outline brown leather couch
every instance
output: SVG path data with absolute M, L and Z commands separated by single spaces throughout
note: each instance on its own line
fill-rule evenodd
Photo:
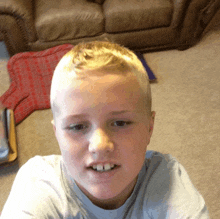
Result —
M 178 49 L 185 49 L 193 45 L 197 42 L 205 28 L 220 6 L 220 0 L 0 0 L 0 40 L 4 40 L 10 56 L 20 52 L 29 51 L 40 51 L 55 46 L 67 43 L 76 44 L 82 41 L 88 41 L 109 39 L 109 40 L 128 47 L 136 51 L 147 51 L 177 48 Z

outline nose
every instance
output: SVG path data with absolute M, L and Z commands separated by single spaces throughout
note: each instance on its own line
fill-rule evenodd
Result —
M 90 137 L 89 147 L 89 151 L 93 153 L 106 152 L 112 152 L 114 149 L 114 145 L 112 141 L 110 139 L 106 132 L 101 129 L 96 129 L 92 134 L 91 139 Z

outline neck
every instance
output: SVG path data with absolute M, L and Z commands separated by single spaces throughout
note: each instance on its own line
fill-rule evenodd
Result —
M 109 199 L 99 199 L 93 196 L 76 183 L 77 185 L 80 189 L 90 200 L 93 204 L 99 207 L 107 210 L 111 210 L 116 209 L 122 206 L 131 195 L 133 191 L 137 181 L 138 177 L 138 175 L 121 193 L 114 197 Z

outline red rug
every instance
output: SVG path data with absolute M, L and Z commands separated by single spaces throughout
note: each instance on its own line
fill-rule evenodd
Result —
M 7 64 L 7 67 L 11 82 L 9 89 L 0 97 L 0 101 L 3 105 L 9 109 L 13 109 L 15 118 L 16 125 L 23 120 L 35 110 L 48 109 L 50 108 L 50 90 L 52 77 L 56 66 L 60 60 L 74 45 L 68 44 L 63 45 L 57 46 L 43 51 L 37 52 L 26 52 L 17 54 L 10 58 Z

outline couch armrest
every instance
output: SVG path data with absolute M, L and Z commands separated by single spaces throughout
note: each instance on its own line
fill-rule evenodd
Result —
M 171 23 L 171 27 L 173 28 L 177 28 L 180 30 L 180 34 L 179 45 L 183 45 L 181 46 L 184 47 L 179 49 L 185 49 L 185 45 L 187 45 L 187 47 L 186 48 L 193 45 L 198 41 L 205 29 L 220 7 L 220 1 L 218 0 L 172 0 L 173 2 L 174 8 L 173 19 Z
M 178 27 L 182 20 L 184 15 L 184 12 L 188 6 L 189 2 L 188 0 L 172 0 L 173 2 L 173 16 L 172 20 L 171 27 L 174 28 Z
M 0 16 L 5 15 L 3 16 L 7 15 L 13 17 L 16 21 L 16 22 L 23 33 L 23 37 L 28 41 L 35 41 L 36 39 L 36 33 L 34 23 L 34 1 L 32 0 L 0 0 Z M 7 27 L 5 26 L 4 28 L 7 33 Z
M 219 0 L 172 0 L 173 2 L 173 16 L 172 20 L 171 25 L 172 28 L 176 28 L 181 25 L 184 20 L 187 16 L 191 16 L 193 17 L 200 16 L 200 19 L 207 20 L 211 21 L 210 20 L 208 17 L 213 14 L 214 16 L 214 10 L 218 8 L 219 8 L 220 2 Z M 193 15 L 189 13 L 194 13 L 194 15 Z

